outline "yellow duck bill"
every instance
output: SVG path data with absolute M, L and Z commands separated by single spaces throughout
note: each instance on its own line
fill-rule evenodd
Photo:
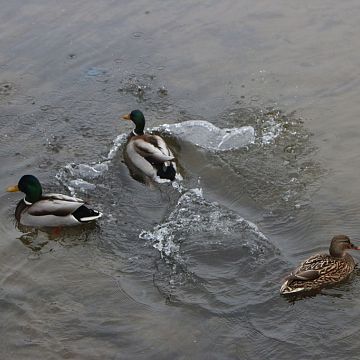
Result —
M 20 191 L 18 187 L 18 185 L 13 185 L 15 186 L 11 186 L 7 187 L 6 191 L 9 192 L 16 192 Z

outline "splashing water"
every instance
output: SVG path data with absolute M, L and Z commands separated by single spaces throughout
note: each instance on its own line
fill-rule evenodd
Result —
M 153 230 L 141 232 L 138 238 L 151 242 L 152 246 L 159 251 L 162 257 L 169 258 L 179 258 L 179 251 L 181 242 L 186 240 L 190 233 L 196 232 L 229 234 L 237 232 L 246 232 L 251 233 L 262 242 L 269 243 L 265 235 L 259 231 L 256 225 L 235 214 L 225 211 L 220 205 L 206 201 L 201 188 L 196 188 L 185 191 L 179 199 L 175 209 L 171 212 L 166 221 L 156 226 Z M 264 245 L 260 245 L 255 242 L 247 243 L 253 253 L 261 252 Z
M 165 124 L 148 130 L 149 133 L 156 131 L 168 134 L 190 142 L 197 146 L 204 148 L 210 151 L 227 151 L 242 148 L 254 143 L 255 139 L 255 129 L 251 126 L 244 126 L 239 128 L 221 129 L 210 123 L 211 122 L 194 120 L 173 124 Z M 109 165 L 119 150 L 126 142 L 128 134 L 123 133 L 119 135 L 113 140 L 113 144 L 104 160 L 88 164 L 76 164 L 72 163 L 68 164 L 57 173 L 56 177 L 62 184 L 68 188 L 72 195 L 75 195 L 77 191 L 84 193 L 93 190 L 97 186 L 90 182 L 99 177 L 108 171 Z M 177 179 L 182 181 L 182 178 Z
M 238 128 L 219 128 L 207 121 L 196 120 L 173 124 L 164 124 L 152 130 L 156 131 L 160 131 L 179 138 L 184 141 L 190 142 L 197 146 L 204 148 L 210 151 L 225 151 L 237 149 L 247 146 L 255 142 L 255 129 L 251 126 L 245 126 Z

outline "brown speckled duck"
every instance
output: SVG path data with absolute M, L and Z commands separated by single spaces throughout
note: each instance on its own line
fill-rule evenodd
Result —
M 303 292 L 317 291 L 326 286 L 338 283 L 346 279 L 352 272 L 356 265 L 353 257 L 345 252 L 349 249 L 360 250 L 360 247 L 357 247 L 352 244 L 349 237 L 344 235 L 338 235 L 333 237 L 330 245 L 329 252 L 331 254 L 317 254 L 307 259 L 286 278 L 280 290 L 281 294 L 285 295 Z
M 176 179 L 181 179 L 181 175 L 177 171 L 174 154 L 165 142 L 159 135 L 148 134 L 144 134 L 145 120 L 143 113 L 139 110 L 133 110 L 132 112 L 121 117 L 125 120 L 130 120 L 135 124 L 135 128 L 128 137 L 128 141 L 124 153 L 124 160 L 129 169 L 132 176 L 138 180 L 147 183 L 153 180 L 160 182 L 159 179 L 164 179 L 172 181 Z

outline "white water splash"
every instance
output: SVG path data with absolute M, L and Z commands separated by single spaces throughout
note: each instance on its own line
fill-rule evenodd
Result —
M 263 132 L 261 138 L 261 143 L 265 145 L 267 145 L 274 142 L 275 139 L 282 133 L 283 129 L 282 123 L 276 122 L 274 117 L 270 117 L 264 124 Z
M 170 124 L 164 124 L 152 129 L 152 130 L 166 133 L 179 138 L 184 141 L 190 142 L 197 146 L 213 151 L 227 151 L 242 148 L 254 143 L 255 141 L 255 129 L 251 126 L 245 126 L 238 128 L 219 128 L 207 121 L 197 120 L 193 120 L 180 123 Z
M 202 147 L 210 151 L 224 151 L 236 149 L 250 145 L 255 142 L 255 132 L 253 127 L 249 126 L 227 129 L 221 129 L 206 121 L 199 121 L 195 120 L 172 124 L 165 124 L 152 129 L 148 129 L 149 132 L 156 131 L 161 131 L 184 140 L 192 142 L 194 145 Z M 81 164 L 69 163 L 55 175 L 57 179 L 68 188 L 73 196 L 78 192 L 86 192 L 94 189 L 97 186 L 91 182 L 108 171 L 109 165 L 116 155 L 118 151 L 126 142 L 128 135 L 124 133 L 119 135 L 115 138 L 106 158 L 101 161 L 88 164 Z M 181 175 L 175 180 L 182 181 Z M 163 179 L 159 179 L 157 182 L 161 183 Z
M 107 156 L 107 160 L 112 160 L 115 156 L 120 147 L 126 142 L 128 136 L 129 135 L 124 133 L 119 135 L 113 140 L 113 144 L 109 151 L 108 155 Z
M 251 241 L 247 246 L 255 253 L 261 252 L 260 247 L 265 247 L 269 244 L 268 240 L 255 224 L 234 213 L 226 211 L 217 204 L 206 201 L 203 197 L 203 193 L 201 188 L 194 188 L 186 191 L 179 199 L 175 209 L 171 212 L 166 221 L 154 227 L 154 230 L 144 230 L 139 234 L 139 238 L 150 242 L 153 247 L 159 251 L 162 257 L 180 258 L 179 250 L 181 242 L 189 238 L 189 234 L 198 232 L 211 233 L 232 234 L 237 232 L 250 233 L 260 240 L 258 243 Z
M 91 181 L 103 175 L 107 170 L 108 172 L 109 165 L 119 149 L 126 141 L 128 134 L 120 134 L 115 138 L 106 158 L 102 161 L 89 164 L 79 163 L 81 164 L 69 163 L 56 174 L 56 178 L 65 186 L 66 186 L 72 195 L 74 195 L 78 192 L 84 193 L 95 189 L 96 185 L 90 182 Z

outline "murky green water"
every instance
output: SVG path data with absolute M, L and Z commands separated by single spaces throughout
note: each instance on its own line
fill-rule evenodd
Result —
M 0 3 L 0 96 L 1 154 L 0 188 L 4 189 L 26 173 L 37 175 L 48 191 L 75 192 L 105 212 L 98 225 L 64 231 L 57 235 L 39 231 L 28 233 L 16 226 L 13 214 L 19 196 L 0 192 L 0 271 L 0 352 L 3 359 L 251 359 L 358 358 L 360 280 L 356 273 L 350 281 L 316 296 L 291 303 L 278 295 L 282 277 L 304 257 L 327 248 L 331 235 L 343 233 L 360 240 L 358 220 L 360 198 L 357 180 L 360 176 L 359 135 L 359 6 L 358 2 L 306 1 L 301 3 L 248 1 L 167 2 L 161 1 L 34 1 L 26 3 L 17 0 Z M 132 130 L 118 116 L 138 107 L 144 111 L 148 128 L 192 120 L 208 121 L 220 128 L 254 127 L 255 142 L 229 151 L 216 151 L 167 134 L 183 168 L 184 180 L 177 188 L 165 183 L 150 190 L 130 177 L 122 159 L 122 143 L 117 136 Z M 98 177 L 84 171 L 84 166 L 105 165 Z

